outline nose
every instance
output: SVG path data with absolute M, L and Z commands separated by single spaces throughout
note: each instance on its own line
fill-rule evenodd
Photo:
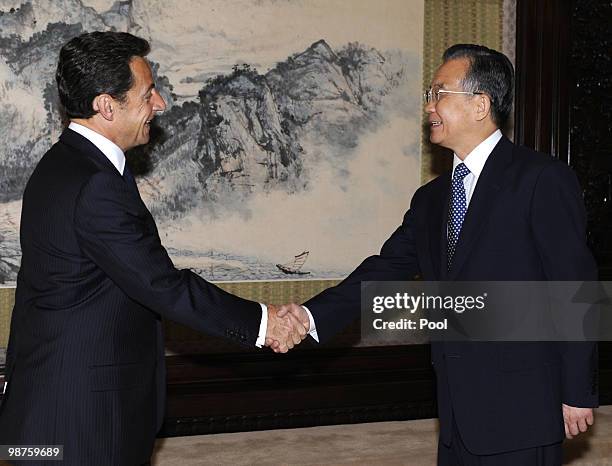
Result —
M 163 112 L 166 108 L 166 103 L 162 96 L 157 92 L 155 91 L 152 96 L 153 100 L 153 110 L 156 112 Z
M 435 112 L 435 103 L 433 99 L 430 100 L 430 101 L 426 103 L 424 108 L 426 113 L 430 114 Z

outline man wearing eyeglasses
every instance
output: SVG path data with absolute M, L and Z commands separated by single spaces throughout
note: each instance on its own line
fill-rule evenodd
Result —
M 456 45 L 448 48 L 425 96 L 431 142 L 453 150 L 453 170 L 421 187 L 415 194 L 401 226 L 387 239 L 379 255 L 368 257 L 345 281 L 306 302 L 303 306 L 285 305 L 282 312 L 293 312 L 323 342 L 356 317 L 360 307 L 360 285 L 362 281 L 409 280 L 418 275 L 429 281 L 496 281 L 597 280 L 596 264 L 585 242 L 585 213 L 576 176 L 565 164 L 524 147 L 516 146 L 500 133 L 512 108 L 513 68 L 506 55 L 479 45 Z M 593 422 L 593 409 L 598 403 L 597 374 L 597 351 L 595 343 L 529 342 L 436 342 L 431 345 L 437 383 L 440 431 L 438 465 L 476 465 L 549 466 L 562 464 L 561 444 L 564 434 L 569 438 L 585 431 Z M 313 320 L 309 322 L 303 307 L 311 311 Z

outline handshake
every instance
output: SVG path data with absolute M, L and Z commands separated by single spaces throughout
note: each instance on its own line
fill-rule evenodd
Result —
M 275 353 L 286 353 L 290 349 L 299 344 L 307 336 L 310 329 L 310 319 L 308 314 L 304 308 L 298 304 L 293 303 L 278 306 L 269 304 L 267 305 L 268 313 L 267 328 L 265 342 L 265 346 L 270 347 Z

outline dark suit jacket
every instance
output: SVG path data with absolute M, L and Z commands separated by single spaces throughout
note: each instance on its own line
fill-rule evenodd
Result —
M 188 271 L 175 269 L 160 241 L 154 220 L 137 193 L 98 149 L 81 135 L 67 129 L 36 167 L 24 192 L 21 225 L 22 262 L 18 278 L 7 359 L 8 388 L 0 412 L 0 444 L 64 444 L 65 465 L 137 465 L 149 460 L 156 434 L 163 418 L 165 391 L 164 348 L 160 317 L 166 317 L 206 333 L 227 337 L 243 344 L 255 345 L 261 317 L 260 306 L 227 293 Z
M 451 179 L 450 173 L 439 177 L 417 190 L 401 225 L 385 243 L 379 255 L 367 258 L 349 277 L 336 287 L 325 291 L 304 304 L 312 311 L 321 341 L 330 337 L 353 319 L 360 308 L 360 281 L 410 280 L 418 274 L 425 280 L 494 281 L 597 280 L 596 266 L 585 240 L 585 214 L 580 189 L 574 174 L 565 164 L 526 148 L 514 146 L 508 139 L 502 138 L 489 157 L 479 178 L 464 221 L 451 271 L 447 273 L 446 223 Z M 492 454 L 561 441 L 564 435 L 561 402 L 574 406 L 591 407 L 598 405 L 596 344 L 543 342 L 509 343 L 432 343 L 432 361 L 436 370 L 441 441 L 449 444 L 453 417 L 466 447 L 475 454 Z

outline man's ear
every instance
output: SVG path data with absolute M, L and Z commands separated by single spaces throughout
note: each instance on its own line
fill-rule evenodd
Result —
M 476 121 L 483 121 L 486 117 L 490 115 L 491 109 L 491 102 L 490 97 L 486 94 L 478 94 L 475 96 L 476 100 Z
M 110 95 L 106 94 L 100 94 L 94 98 L 92 106 L 94 111 L 96 112 L 106 120 L 109 121 L 113 121 L 114 117 L 114 112 L 118 104 Z

